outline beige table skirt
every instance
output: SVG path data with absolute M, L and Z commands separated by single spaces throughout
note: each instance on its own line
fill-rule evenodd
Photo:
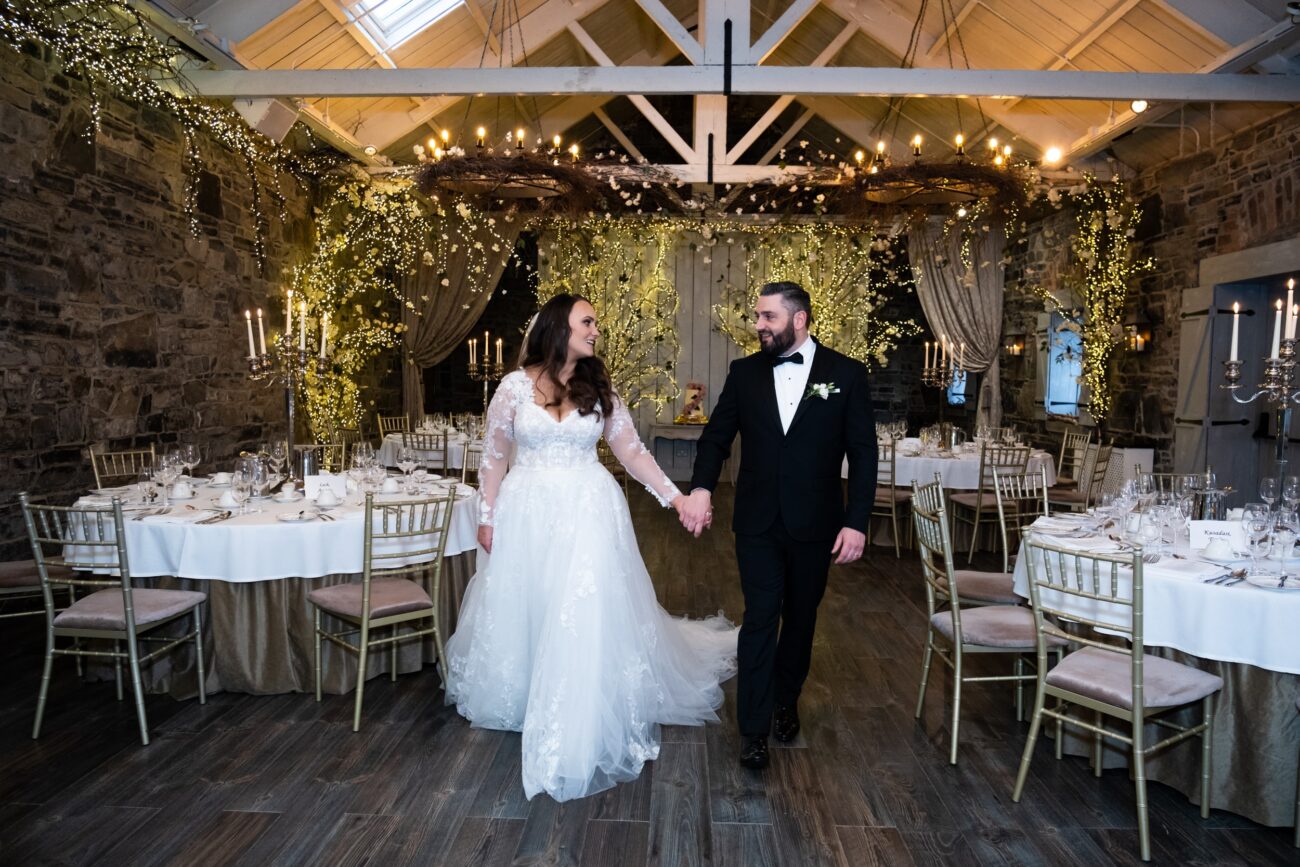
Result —
M 316 578 L 295 578 L 243 583 L 163 577 L 136 579 L 136 586 L 203 591 L 208 596 L 204 619 L 208 694 L 223 691 L 262 694 L 314 692 L 313 670 L 314 648 L 313 607 L 306 596 L 312 589 L 360 580 L 360 575 L 333 575 Z M 164 656 L 141 671 L 146 691 L 186 699 L 197 696 L 197 672 L 191 647 Z M 457 614 L 467 585 L 475 570 L 474 550 L 445 558 L 438 604 L 438 620 L 444 643 L 455 630 Z M 357 657 L 325 641 L 322 648 L 323 691 L 337 695 L 353 691 L 356 681 Z M 398 673 L 415 672 L 438 659 L 432 636 L 399 644 Z M 371 654 L 367 667 L 367 679 L 389 673 L 390 654 L 385 649 Z M 112 678 L 112 670 L 98 667 L 89 674 L 96 679 Z M 424 575 L 425 588 L 432 592 L 432 576 Z M 326 628 L 342 629 L 336 620 Z
M 1241 815 L 1268 827 L 1291 826 L 1294 821 L 1298 758 L 1300 754 L 1300 718 L 1295 703 L 1300 693 L 1300 676 L 1275 672 L 1248 665 L 1208 660 L 1166 648 L 1148 647 L 1148 652 L 1215 674 L 1225 682 L 1217 697 L 1214 719 L 1211 807 Z M 1151 755 L 1146 764 L 1148 779 L 1171 786 L 1199 804 L 1200 740 L 1195 738 Z M 1128 748 L 1117 742 L 1106 741 L 1102 767 L 1128 767 Z M 1091 735 L 1070 734 L 1067 727 L 1065 751 L 1077 755 L 1091 755 Z M 1200 722 L 1200 704 L 1164 717 L 1183 726 Z M 1172 733 L 1153 724 L 1144 732 L 1148 743 Z M 1050 719 L 1044 718 L 1044 734 L 1055 731 Z M 1107 719 L 1108 727 L 1115 729 L 1128 725 Z M 1034 761 L 1051 761 L 1050 757 L 1039 754 Z

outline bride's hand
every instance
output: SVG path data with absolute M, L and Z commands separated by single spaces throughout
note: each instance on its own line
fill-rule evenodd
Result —
M 493 526 L 485 524 L 478 527 L 477 536 L 478 544 L 489 554 L 491 553 L 493 541 Z

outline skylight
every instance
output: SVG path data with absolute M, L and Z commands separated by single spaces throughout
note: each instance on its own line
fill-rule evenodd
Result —
M 356 0 L 351 5 L 351 13 L 383 51 L 391 50 L 423 30 L 464 2 L 464 0 Z

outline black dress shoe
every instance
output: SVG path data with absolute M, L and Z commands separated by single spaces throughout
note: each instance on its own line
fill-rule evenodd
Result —
M 779 706 L 775 708 L 773 727 L 774 735 L 778 741 L 785 743 L 792 741 L 798 734 L 800 730 L 800 721 L 798 716 L 797 707 L 792 705 L 785 707 Z
M 739 760 L 742 766 L 751 769 L 760 770 L 767 767 L 770 759 L 766 736 L 754 736 L 746 738 Z

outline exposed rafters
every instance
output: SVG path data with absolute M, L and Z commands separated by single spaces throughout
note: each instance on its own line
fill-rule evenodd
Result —
M 765 62 L 771 55 L 813 10 L 821 0 L 795 0 L 750 48 L 748 54 L 750 63 L 757 65 Z

